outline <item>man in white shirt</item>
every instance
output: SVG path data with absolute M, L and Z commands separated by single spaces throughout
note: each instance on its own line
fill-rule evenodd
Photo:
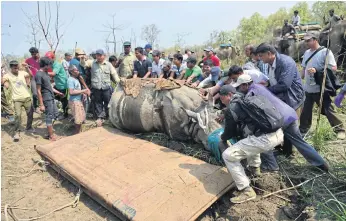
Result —
M 162 70 L 162 66 L 165 60 L 161 58 L 161 52 L 157 50 L 154 50 L 152 53 L 153 59 L 152 66 L 151 77 L 154 78 L 158 78 L 160 75 Z
M 294 16 L 292 16 L 292 25 L 295 26 L 299 26 L 300 24 L 300 16 L 298 14 L 298 10 L 295 10 L 294 12 Z
M 191 52 L 188 48 L 187 50 L 186 48 L 185 53 L 183 56 L 183 64 L 186 65 L 186 62 L 187 58 L 191 56 Z

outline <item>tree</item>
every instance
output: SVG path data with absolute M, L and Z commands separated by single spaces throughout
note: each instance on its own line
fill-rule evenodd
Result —
M 213 30 L 212 34 L 211 32 L 210 34 L 210 38 L 209 45 L 212 46 L 213 46 L 213 45 L 219 34 L 220 33 L 216 30 Z
M 30 45 L 40 49 L 41 42 L 43 41 L 43 40 L 40 34 L 40 28 L 37 24 L 36 19 L 37 21 L 37 17 L 34 15 L 30 15 L 27 13 L 22 9 L 22 11 L 26 18 L 26 21 L 22 23 L 29 29 L 29 34 L 25 37 L 27 37 L 27 41 Z
M 151 25 L 144 26 L 142 29 L 142 39 L 153 46 L 158 40 L 158 36 L 161 31 L 158 28 L 155 24 L 149 24 Z
M 231 32 L 224 31 L 220 31 L 217 37 L 217 42 L 218 44 L 222 44 L 230 42 L 231 36 Z
M 103 28 L 104 27 L 107 29 L 100 32 L 105 32 L 109 35 L 108 36 L 106 39 L 106 44 L 111 43 L 109 44 L 113 44 L 113 51 L 115 55 L 116 53 L 116 49 L 118 41 L 116 39 L 117 35 L 117 31 L 123 30 L 125 26 L 122 23 L 121 25 L 115 24 L 115 20 L 116 14 L 113 14 L 112 16 L 111 14 L 112 20 L 111 24 L 107 23 L 108 24 L 103 24 Z M 109 40 L 110 37 L 113 40 Z
M 322 24 L 324 24 L 323 17 L 329 18 L 329 14 L 328 13 L 330 9 L 334 9 L 335 13 L 336 14 L 341 15 L 345 15 L 346 13 L 346 3 L 342 1 L 317 1 L 319 2 L 315 2 L 312 6 L 312 11 L 313 17 L 314 19 Z
M 184 37 L 188 36 L 189 35 L 191 34 L 189 33 L 177 33 L 177 40 L 175 42 L 175 46 L 176 50 L 177 48 L 181 48 L 180 49 L 184 47 L 185 43 L 185 41 Z
M 52 22 L 52 15 L 54 15 L 51 11 L 51 7 L 50 2 L 44 2 L 43 12 L 41 9 L 40 3 L 41 2 L 37 1 L 37 18 L 36 22 L 39 27 L 39 28 L 51 51 L 56 51 L 59 45 L 61 40 L 66 32 L 67 28 L 61 33 L 61 29 L 64 23 L 60 20 L 60 2 L 56 2 L 55 7 L 56 11 L 55 12 L 55 20 L 56 21 Z M 73 19 L 73 17 L 71 21 L 70 23 L 72 23 Z M 54 26 L 53 27 L 50 25 L 54 24 Z
M 240 25 L 238 26 L 239 32 L 240 37 L 241 35 L 242 41 L 242 45 L 248 44 L 250 43 L 255 44 L 262 40 L 265 34 L 266 26 L 266 22 L 264 18 L 257 12 L 256 11 L 249 19 L 245 18 L 244 18 L 240 21 Z
M 290 15 L 289 22 L 291 22 L 291 20 L 290 18 L 294 15 L 294 11 L 297 10 L 298 10 L 301 21 L 299 22 L 304 23 L 312 21 L 312 14 L 309 8 L 309 6 L 307 2 L 299 2 L 293 6 L 290 10 Z

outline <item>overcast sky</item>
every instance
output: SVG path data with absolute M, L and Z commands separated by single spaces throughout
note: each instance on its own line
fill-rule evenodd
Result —
M 107 34 L 99 31 L 105 28 L 101 25 L 111 21 L 110 15 L 116 13 L 116 24 L 125 24 L 126 29 L 118 32 L 118 40 L 129 40 L 131 36 L 131 29 L 137 34 L 137 45 L 144 46 L 146 42 L 141 39 L 141 30 L 144 25 L 152 24 L 156 24 L 161 31 L 159 35 L 159 43 L 160 47 L 169 47 L 174 45 L 177 38 L 177 33 L 191 33 L 184 38 L 187 45 L 201 44 L 209 39 L 209 34 L 214 30 L 231 30 L 237 27 L 240 20 L 244 17 L 250 17 L 253 13 L 258 12 L 262 15 L 266 16 L 277 11 L 281 7 L 291 8 L 297 1 L 264 2 L 167 2 L 93 2 L 61 2 L 61 18 L 67 25 L 73 19 L 72 23 L 68 26 L 66 32 L 59 49 L 64 50 L 73 49 L 76 41 L 78 42 L 78 46 L 84 49 L 88 52 L 95 49 L 104 47 Z M 22 55 L 28 52 L 30 45 L 27 41 L 27 36 L 30 30 L 24 25 L 25 17 L 21 9 L 30 14 L 34 14 L 37 9 L 37 2 L 1 2 L 1 16 L 2 30 L 1 49 L 4 54 L 9 54 Z M 41 48 L 48 48 L 45 43 Z M 119 43 L 118 53 L 119 52 L 121 43 Z M 53 8 L 55 2 L 51 2 Z M 309 2 L 310 6 L 314 2 Z M 10 23 L 11 27 L 7 27 Z

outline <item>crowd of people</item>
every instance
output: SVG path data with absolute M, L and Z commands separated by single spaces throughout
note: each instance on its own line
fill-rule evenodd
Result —
M 219 146 L 224 161 L 237 186 L 238 191 L 231 201 L 237 204 L 252 199 L 257 195 L 250 186 L 240 160 L 247 158 L 250 172 L 257 176 L 261 170 L 275 171 L 279 169 L 272 151 L 273 148 L 283 143 L 283 152 L 288 158 L 293 155 L 292 146 L 293 144 L 309 163 L 322 169 L 328 171 L 328 165 L 311 145 L 305 142 L 303 138 L 310 128 L 312 121 L 313 104 L 320 101 L 321 83 L 316 81 L 316 76 L 323 73 L 326 60 L 328 69 L 331 73 L 337 69 L 333 53 L 320 46 L 317 37 L 312 33 L 307 33 L 303 38 L 309 48 L 305 53 L 302 64 L 303 70 L 299 73 L 296 63 L 291 57 L 278 53 L 272 45 L 264 43 L 257 46 L 249 45 L 245 47 L 246 60 L 243 66 L 234 65 L 226 70 L 221 70 L 219 58 L 212 47 L 204 48 L 204 58 L 199 62 L 191 50 L 186 49 L 183 55 L 179 51 L 166 57 L 164 53 L 153 49 L 149 43 L 144 48 L 137 47 L 132 51 L 130 42 L 123 42 L 124 51 L 118 58 L 113 55 L 107 59 L 104 50 L 98 49 L 87 56 L 84 50 L 77 48 L 74 54 L 66 53 L 62 62 L 58 62 L 54 53 L 49 51 L 41 58 L 37 48 L 30 48 L 31 57 L 22 64 L 14 60 L 9 63 L 10 70 L 6 73 L 2 73 L 2 84 L 4 88 L 13 90 L 9 99 L 13 102 L 15 121 L 14 141 L 20 140 L 21 124 L 21 111 L 24 106 L 27 116 L 26 132 L 31 133 L 36 132 L 32 126 L 34 112 L 38 114 L 44 113 L 49 139 L 53 141 L 59 139 L 53 128 L 54 121 L 63 119 L 69 116 L 68 108 L 71 112 L 77 133 L 79 133 L 88 113 L 92 113 L 99 127 L 108 117 L 108 105 L 115 86 L 121 79 L 140 78 L 152 78 L 185 80 L 185 84 L 199 91 L 201 97 L 206 100 L 211 100 L 216 107 L 224 110 L 217 120 L 225 126 Z M 259 100 L 265 104 L 271 104 L 284 119 L 272 132 L 261 128 L 255 118 L 241 106 L 249 97 L 261 95 Z M 336 95 L 336 91 L 325 91 L 322 106 L 322 112 L 328 119 L 339 139 L 345 139 L 345 129 L 333 106 L 332 96 Z M 345 85 L 334 100 L 335 105 L 339 108 L 346 93 Z M 227 144 L 228 140 L 235 137 L 241 139 L 231 147 Z M 59 112 L 56 101 L 61 101 L 63 112 Z M 19 70 L 21 64 L 25 70 Z

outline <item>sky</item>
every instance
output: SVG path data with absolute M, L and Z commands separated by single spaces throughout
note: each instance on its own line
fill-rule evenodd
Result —
M 258 12 L 263 16 L 267 16 L 275 12 L 282 7 L 290 8 L 298 2 L 294 1 L 250 2 L 248 1 L 214 2 L 132 2 L 128 1 L 124 2 L 115 2 L 89 1 L 87 2 L 77 1 L 71 2 L 60 2 L 60 16 L 65 25 L 60 30 L 66 30 L 63 38 L 58 49 L 66 51 L 73 50 L 77 41 L 77 47 L 83 48 L 87 53 L 100 48 L 105 50 L 105 40 L 108 34 L 102 31 L 106 29 L 102 26 L 112 21 L 111 14 L 116 14 L 116 24 L 122 24 L 127 28 L 117 32 L 117 38 L 118 42 L 117 52 L 121 51 L 121 38 L 125 41 L 130 39 L 131 35 L 131 31 L 135 32 L 137 37 L 137 46 L 143 46 L 147 43 L 141 38 L 141 31 L 143 26 L 151 24 L 156 24 L 161 31 L 159 35 L 159 46 L 165 48 L 174 46 L 178 33 L 191 33 L 185 37 L 185 45 L 190 45 L 201 44 L 208 40 L 210 33 L 214 30 L 231 30 L 237 27 L 240 21 L 243 17 L 250 17 L 253 13 Z M 31 46 L 28 42 L 27 37 L 31 30 L 23 23 L 27 20 L 22 10 L 31 15 L 35 14 L 37 10 L 37 2 L 16 2 L 2 1 L 1 6 L 1 50 L 3 54 L 24 55 Z M 40 49 L 48 49 L 47 44 L 43 43 Z M 51 2 L 52 9 L 54 10 L 55 2 Z M 45 2 L 41 2 L 42 8 Z M 312 5 L 313 1 L 308 3 Z

